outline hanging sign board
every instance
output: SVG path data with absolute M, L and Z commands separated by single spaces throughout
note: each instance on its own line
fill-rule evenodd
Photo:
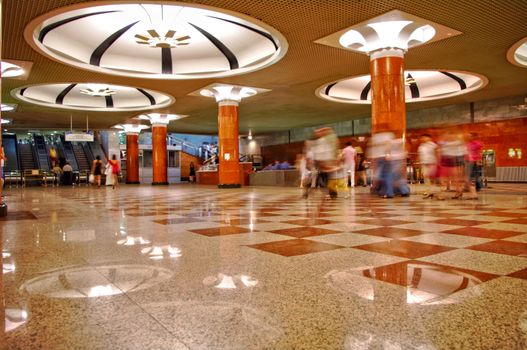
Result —
M 80 142 L 93 142 L 94 138 L 93 131 L 84 132 L 70 131 L 66 131 L 65 134 L 65 140 L 67 141 Z

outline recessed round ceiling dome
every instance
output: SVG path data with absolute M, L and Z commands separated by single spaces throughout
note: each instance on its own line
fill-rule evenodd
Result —
M 487 85 L 488 81 L 485 77 L 474 73 L 451 71 L 425 70 L 409 70 L 405 72 L 405 90 L 406 102 L 410 103 L 447 98 L 471 92 L 481 88 Z M 344 79 L 326 84 L 320 87 L 316 90 L 316 94 L 321 98 L 336 102 L 355 104 L 371 104 L 371 79 L 370 75 L 363 75 Z
M 522 67 L 527 68 L 527 37 L 515 43 L 508 51 L 507 54 L 507 59 L 512 63 L 518 66 Z
M 15 64 L 3 61 L 0 64 L 1 70 L 1 74 L 2 78 L 16 77 L 24 74 L 24 69 L 21 67 Z
M 287 50 L 287 42 L 279 32 L 258 20 L 235 12 L 193 4 L 171 2 L 133 1 L 125 3 L 100 2 L 79 4 L 58 9 L 35 19 L 25 29 L 25 39 L 37 50 L 59 61 L 82 68 L 112 74 L 145 78 L 186 79 L 230 76 L 254 71 L 273 64 L 283 57 Z
M 75 83 L 58 83 L 52 84 L 35 85 L 17 88 L 10 93 L 18 99 L 30 103 L 55 108 L 110 112 L 129 111 L 148 110 L 167 106 L 173 103 L 175 100 L 172 96 L 156 91 L 126 86 L 103 84 Z

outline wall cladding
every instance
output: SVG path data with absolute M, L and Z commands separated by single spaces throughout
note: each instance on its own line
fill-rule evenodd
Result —
M 499 99 L 483 101 L 474 103 L 474 110 L 472 116 L 470 104 L 460 104 L 434 108 L 423 109 L 407 112 L 407 129 L 413 129 L 432 128 L 473 123 L 494 121 L 521 118 L 527 116 L 527 111 L 520 111 L 514 107 L 524 102 L 524 96 L 513 96 Z M 317 126 L 292 129 L 288 131 L 270 134 L 261 141 L 263 146 L 277 145 L 303 141 L 309 139 L 313 134 L 313 130 L 321 126 Z M 371 119 L 368 115 L 362 118 L 327 125 L 333 128 L 338 136 L 367 135 L 371 133 Z

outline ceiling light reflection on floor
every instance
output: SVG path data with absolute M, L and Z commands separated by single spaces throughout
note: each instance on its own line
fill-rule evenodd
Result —
M 5 308 L 5 332 L 9 332 L 21 326 L 27 322 L 28 318 L 28 314 L 26 310 L 21 309 Z
M 423 263 L 403 262 L 390 265 L 377 267 L 363 267 L 340 270 L 332 270 L 324 276 L 333 288 L 346 293 L 352 293 L 364 299 L 372 301 L 379 297 L 379 293 L 389 293 L 400 294 L 398 300 L 405 299 L 407 304 L 431 305 L 440 303 L 447 304 L 455 302 L 449 297 L 456 292 L 472 287 L 476 294 L 478 285 L 491 276 L 475 276 L 466 271 L 453 268 L 447 268 Z M 399 286 L 392 289 L 383 289 L 383 283 Z
M 117 241 L 118 246 L 119 245 L 123 245 L 127 246 L 140 245 L 148 244 L 152 243 L 150 241 L 145 239 L 141 236 L 138 237 L 130 236 L 125 237 L 127 238 Z
M 113 265 L 78 267 L 71 267 L 50 272 L 24 282 L 20 288 L 20 290 L 32 295 L 39 295 L 51 298 L 91 298 L 116 295 L 146 289 L 170 279 L 173 275 L 172 271 L 158 267 L 146 265 L 133 265 Z
M 155 245 L 151 247 L 143 248 L 141 251 L 142 254 L 147 254 L 150 259 L 155 260 L 161 260 L 167 258 L 177 258 L 182 256 L 181 249 L 174 247 L 170 245 Z
M 229 275 L 220 273 L 216 276 L 208 276 L 203 280 L 203 284 L 209 286 L 213 286 L 219 289 L 235 289 L 239 286 L 249 288 L 255 287 L 259 282 L 258 280 L 248 275 L 238 274 L 234 276 Z

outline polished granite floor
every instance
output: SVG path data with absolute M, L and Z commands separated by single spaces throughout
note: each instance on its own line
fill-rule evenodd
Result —
M 298 188 L 247 188 L 236 190 L 219 190 L 213 187 L 189 185 L 158 187 L 144 185 L 109 188 L 42 188 L 8 189 L 9 216 L 1 219 L 5 324 L 0 344 L 9 349 L 458 349 L 527 349 L 527 185 L 495 185 L 480 195 L 480 200 L 424 200 L 418 195 L 388 200 L 370 196 L 364 188 L 354 189 L 350 199 L 325 200 L 322 191 L 302 200 Z

